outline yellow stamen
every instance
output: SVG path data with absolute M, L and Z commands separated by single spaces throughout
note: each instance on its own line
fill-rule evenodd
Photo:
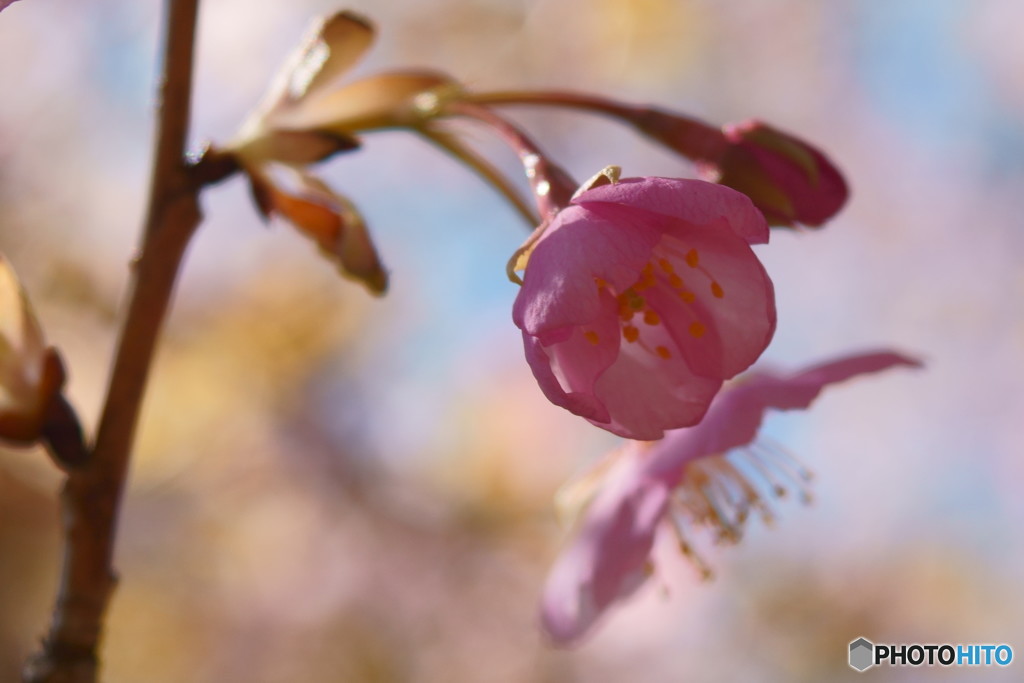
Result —
M 675 289 L 681 289 L 685 286 L 683 281 L 681 277 L 674 273 L 671 273 L 668 278 L 668 282 L 671 287 Z
M 701 338 L 705 334 L 706 330 L 706 326 L 699 321 L 695 321 L 690 324 L 688 331 L 695 338 Z
M 714 297 L 719 298 L 724 298 L 724 291 L 720 284 L 716 281 L 712 281 L 710 287 L 711 285 L 711 291 Z
M 667 347 L 658 345 L 655 349 L 655 352 L 662 358 L 667 360 L 671 358 L 671 352 Z
M 656 281 L 654 277 L 654 272 L 652 264 L 648 262 L 641 270 L 637 282 L 629 289 L 636 291 L 642 291 L 656 284 Z
M 648 310 L 644 312 L 643 320 L 646 324 L 651 325 L 656 325 L 660 322 L 660 318 L 656 312 L 652 310 Z
M 699 256 L 697 250 L 692 247 L 685 256 L 685 260 L 688 265 L 692 268 L 696 268 L 699 264 Z
M 673 274 L 674 270 L 673 266 L 670 261 L 664 258 L 660 258 L 659 263 L 660 267 L 668 274 Z
M 639 329 L 631 325 L 627 325 L 623 327 L 622 332 L 623 336 L 628 342 L 632 343 L 637 341 L 639 337 Z
M 583 336 L 592 344 L 597 346 L 600 342 L 600 338 L 597 332 L 593 331 L 586 331 Z
M 796 472 L 803 470 L 802 466 L 760 444 L 751 444 L 728 454 L 711 455 L 693 460 L 687 465 L 680 486 L 674 490 L 671 498 L 669 519 L 672 529 L 676 532 L 680 550 L 703 573 L 708 571 L 706 563 L 696 554 L 688 533 L 695 527 L 705 527 L 714 532 L 716 541 L 730 543 L 740 540 L 744 527 L 752 511 L 758 512 L 767 525 L 774 521 L 774 513 L 766 500 L 779 487 L 778 480 L 802 479 Z M 738 461 L 744 462 L 743 468 L 735 466 Z
M 687 303 L 692 303 L 695 301 L 696 297 L 693 292 L 684 290 L 679 293 L 680 299 Z

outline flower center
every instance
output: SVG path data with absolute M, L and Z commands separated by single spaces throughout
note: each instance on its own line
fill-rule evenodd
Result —
M 679 541 L 680 550 L 698 569 L 705 578 L 710 578 L 711 572 L 707 564 L 698 554 L 690 537 L 691 528 L 702 526 L 713 530 L 715 542 L 733 544 L 739 541 L 751 510 L 755 510 L 766 524 L 771 525 L 776 518 L 768 499 L 782 499 L 793 489 L 805 505 L 812 500 L 807 485 L 813 475 L 782 447 L 763 438 L 757 442 L 729 452 L 700 458 L 687 465 L 681 483 L 673 494 L 669 519 Z
M 726 296 L 722 286 L 700 262 L 700 254 L 695 247 L 683 252 L 684 245 L 674 238 L 666 237 L 655 249 L 650 260 L 643 267 L 637 280 L 631 286 L 616 294 L 604 279 L 594 277 L 597 289 L 608 289 L 617 300 L 621 336 L 628 344 L 636 344 L 650 353 L 666 360 L 673 358 L 671 338 L 666 335 L 649 335 L 643 333 L 661 325 L 663 315 L 680 315 L 676 306 L 667 311 L 663 303 L 660 310 L 655 310 L 642 292 L 657 289 L 667 290 L 675 301 L 681 302 L 683 309 L 682 314 L 690 319 L 685 331 L 694 339 L 701 339 L 708 330 L 708 322 L 702 319 L 704 313 L 697 305 L 698 293 L 679 272 L 684 272 L 691 282 L 696 280 L 700 287 L 706 287 L 711 297 L 701 297 L 704 306 Z M 601 339 L 595 331 L 585 331 L 584 336 L 591 344 L 598 345 Z M 658 341 L 647 341 L 654 336 Z M 702 278 L 707 283 L 698 283 Z

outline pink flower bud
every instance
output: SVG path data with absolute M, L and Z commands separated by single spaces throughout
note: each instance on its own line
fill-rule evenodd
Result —
M 848 195 L 847 183 L 837 169 L 819 150 L 797 138 L 754 120 L 722 127 L 727 143 L 717 158 L 701 164 L 703 176 L 749 195 L 771 224 L 819 226 L 834 216 L 846 202 Z

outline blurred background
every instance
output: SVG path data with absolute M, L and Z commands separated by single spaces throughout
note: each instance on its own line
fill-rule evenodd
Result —
M 535 623 L 540 586 L 563 538 L 550 502 L 559 484 L 616 445 L 616 439 L 547 403 L 529 373 L 509 310 L 517 289 L 505 280 L 504 263 L 529 228 L 481 181 L 405 132 L 375 133 L 362 150 L 323 164 L 321 175 L 360 204 L 393 277 L 391 293 L 378 301 L 338 275 L 307 241 L 282 224 L 263 226 L 238 178 L 203 194 L 206 221 L 192 247 L 147 397 L 119 542 L 120 585 L 103 647 L 109 682 L 464 681 L 856 681 L 846 662 L 847 643 L 862 635 L 876 642 L 1009 643 L 1023 659 L 1024 487 L 1024 232 L 1021 189 L 1024 176 L 1024 4 L 1012 1 L 707 0 L 352 0 L 379 28 L 379 40 L 356 74 L 409 65 L 440 68 L 478 89 L 565 87 L 664 105 L 718 123 L 756 116 L 820 144 L 845 171 L 854 192 L 848 208 L 821 232 L 778 232 L 760 253 L 776 284 L 780 327 L 764 361 L 792 368 L 861 349 L 889 346 L 922 356 L 926 372 L 893 372 L 830 389 L 810 412 L 773 418 L 766 429 L 816 472 L 814 505 L 783 501 L 776 528 L 753 524 L 742 544 L 710 554 L 717 579 L 704 584 L 680 561 L 667 590 L 652 588 L 610 615 L 591 639 L 569 652 L 545 644 Z M 158 2 L 22 0 L 0 14 L 0 241 L 70 369 L 69 394 L 90 429 L 95 425 L 147 186 L 160 6 Z M 59 557 L 56 495 L 61 479 L 41 451 L 3 450 L 0 454 L 0 681 L 11 681 L 45 629 L 54 595 Z M 200 13 L 193 143 L 228 140 L 313 16 L 338 7 L 321 0 L 266 3 L 206 0 Z M 518 110 L 509 112 L 581 179 L 614 162 L 629 175 L 692 175 L 692 167 L 612 123 L 586 115 Z M 1017 661 L 1006 670 L 931 669 L 936 680 L 1021 680 Z M 471 133 L 518 180 L 516 161 L 480 130 Z M 924 671 L 888 669 L 885 680 L 918 680 Z

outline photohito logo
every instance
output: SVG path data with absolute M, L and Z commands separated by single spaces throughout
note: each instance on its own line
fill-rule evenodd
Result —
M 891 666 L 1007 666 L 1013 661 L 1013 648 L 1005 644 L 875 644 L 861 636 L 849 644 L 849 666 L 861 673 L 876 665 L 887 664 Z

